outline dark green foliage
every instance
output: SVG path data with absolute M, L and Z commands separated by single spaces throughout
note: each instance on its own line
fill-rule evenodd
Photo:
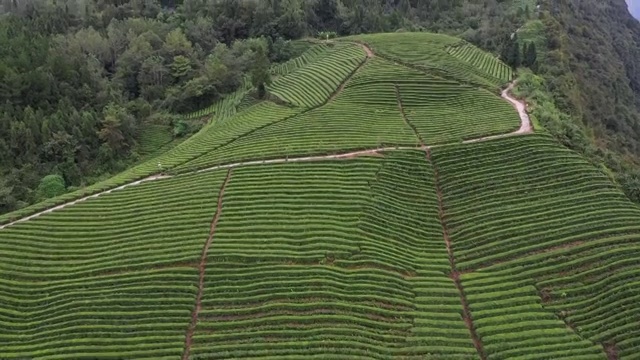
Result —
M 278 63 L 284 62 L 294 57 L 295 51 L 292 46 L 291 41 L 285 39 L 279 36 L 275 41 L 271 41 L 268 37 L 269 51 L 269 57 L 270 61 Z
M 557 3 L 544 0 L 544 8 L 552 10 L 544 16 L 551 53 L 543 71 L 551 78 L 564 74 L 564 78 L 554 81 L 554 95 L 567 105 L 565 109 L 593 129 L 595 137 L 608 144 L 609 148 L 623 154 L 629 152 L 635 156 L 640 155 L 640 70 L 637 65 L 640 57 L 640 23 L 631 17 L 623 0 L 615 0 L 604 2 L 592 0 L 583 1 L 572 0 Z
M 39 185 L 36 191 L 36 195 L 38 200 L 42 200 L 54 197 L 62 194 L 66 192 L 64 179 L 59 175 L 47 175 L 41 180 Z
M 258 96 L 260 99 L 264 99 L 266 94 L 266 86 L 270 85 L 271 81 L 270 64 L 267 55 L 262 47 L 258 47 L 255 56 L 254 62 L 251 69 L 251 79 L 252 83 L 258 90 Z
M 536 66 L 537 58 L 537 53 L 536 46 L 534 42 L 531 42 L 523 53 L 524 65 L 528 67 L 533 68 Z
M 530 45 L 526 59 L 532 69 L 545 79 L 544 91 L 551 97 L 546 103 L 552 103 L 555 110 L 546 114 L 554 114 L 555 122 L 542 124 L 565 145 L 582 153 L 599 166 L 605 166 L 627 195 L 634 201 L 640 200 L 638 182 L 640 171 L 638 157 L 640 153 L 640 71 L 636 64 L 640 54 L 640 23 L 631 17 L 623 0 L 615 0 L 604 2 L 589 0 L 582 1 L 572 0 L 560 2 L 546 0 L 541 2 L 542 11 L 540 17 L 545 27 L 546 46 L 544 58 L 540 58 L 539 49 Z
M 21 2 L 7 2 L 0 23 L 0 165 L 0 213 L 36 201 L 35 193 L 40 177 L 59 172 L 69 186 L 83 186 L 97 178 L 123 170 L 135 160 L 136 145 L 148 116 L 158 112 L 191 113 L 207 107 L 236 90 L 250 72 L 259 94 L 264 97 L 269 79 L 264 69 L 270 62 L 283 62 L 295 54 L 288 40 L 319 33 L 345 35 L 365 32 L 422 31 L 451 33 L 500 56 L 513 68 L 523 65 L 542 75 L 558 109 L 572 118 L 574 124 L 587 124 L 586 133 L 629 161 L 640 155 L 640 71 L 636 63 L 640 55 L 640 25 L 629 16 L 623 0 L 613 0 L 604 3 L 593 0 L 540 1 L 541 11 L 514 6 L 512 1 L 467 0 L 389 1 L 384 0 L 176 1 L 94 1 L 83 9 L 66 6 L 67 2 L 34 1 L 32 6 L 12 6 Z M 516 30 L 538 14 L 545 27 L 547 42 L 545 47 L 518 39 Z M 255 48 L 265 48 L 266 61 L 254 62 Z
M 173 135 L 176 137 L 182 137 L 186 135 L 189 131 L 189 127 L 188 123 L 181 119 L 177 121 L 176 121 L 173 128 Z
M 526 57 L 524 53 L 526 53 L 528 46 L 525 42 L 521 48 L 517 33 L 513 33 L 506 42 L 504 46 L 501 54 L 501 58 L 506 64 L 510 66 L 515 70 L 522 65 L 526 66 Z

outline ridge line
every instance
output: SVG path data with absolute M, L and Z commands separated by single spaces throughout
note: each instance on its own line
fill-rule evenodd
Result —
M 328 98 L 321 103 L 308 108 L 304 108 L 299 112 L 260 126 L 250 130 L 220 145 L 189 160 L 182 165 L 192 162 L 206 155 L 207 154 L 221 149 L 232 144 L 237 141 L 256 132 L 268 127 L 305 114 L 318 109 L 326 105 L 335 99 L 344 88 L 349 80 L 364 66 L 369 59 L 369 52 L 365 50 L 366 55 L 365 59 L 350 73 L 346 76 Z M 366 47 L 362 45 L 365 49 Z
M 438 216 L 442 227 L 443 235 L 451 269 L 450 277 L 453 281 L 461 299 L 463 321 L 468 329 L 472 340 L 481 360 L 487 360 L 487 358 L 482 342 L 475 329 L 469 306 L 460 277 L 460 273 L 457 269 L 453 250 L 444 214 L 444 205 L 442 189 L 440 183 L 438 170 L 434 162 L 431 157 L 431 149 L 426 147 L 425 152 L 427 161 L 432 165 L 434 173 L 434 182 L 438 204 Z
M 530 134 L 534 132 L 530 119 L 526 111 L 526 106 L 523 102 L 512 97 L 509 93 L 515 85 L 517 81 L 513 81 L 507 88 L 502 91 L 502 97 L 513 105 L 519 113 L 521 120 L 521 125 L 519 129 L 513 132 L 509 133 L 471 139 L 460 142 L 435 145 L 440 146 L 456 144 L 466 144 L 499 139 L 513 136 Z M 93 198 L 145 182 L 171 178 L 174 175 L 155 174 L 132 182 L 70 201 L 32 214 L 4 224 L 0 224 L 0 231 L 8 227 L 66 207 Z M 241 162 L 225 165 L 219 165 L 202 169 L 194 169 L 181 174 L 191 174 L 218 169 L 247 165 L 285 162 L 288 161 L 312 161 L 322 158 L 330 159 L 335 158 L 345 157 L 350 154 L 353 156 L 360 156 L 356 152 L 321 156 L 314 156 L 290 159 L 260 160 Z M 210 151 L 215 151 L 226 146 L 243 137 L 263 128 L 300 115 L 326 105 L 329 101 L 328 99 L 325 103 L 314 108 L 308 108 L 299 113 L 283 118 L 249 131 L 215 148 Z M 424 150 L 433 146 L 426 146 L 423 141 L 416 128 L 407 119 L 402 104 L 397 84 L 394 84 L 398 101 L 398 105 L 400 109 L 404 120 L 412 129 L 420 141 L 421 147 Z M 406 150 L 415 148 L 397 146 L 395 147 L 375 148 L 363 151 L 370 151 L 377 152 L 389 150 Z M 368 59 L 367 57 L 354 72 L 361 68 Z M 192 161 L 204 155 L 204 153 L 189 160 Z M 345 79 L 345 83 L 352 77 L 350 76 Z
M 202 299 L 204 288 L 204 279 L 207 262 L 208 251 L 212 243 L 215 232 L 222 210 L 224 192 L 232 174 L 232 168 L 229 168 L 220 189 L 218 196 L 217 207 L 210 226 L 209 236 L 203 248 L 199 265 L 198 264 L 199 273 L 198 290 L 194 309 L 192 313 L 191 320 L 185 336 L 185 347 L 181 360 L 188 360 L 190 353 L 193 335 L 197 324 L 199 314 L 202 307 Z

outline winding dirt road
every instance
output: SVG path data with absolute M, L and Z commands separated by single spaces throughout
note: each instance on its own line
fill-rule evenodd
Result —
M 241 166 L 247 166 L 265 164 L 275 164 L 291 162 L 306 162 L 339 159 L 345 159 L 368 155 L 375 155 L 385 151 L 400 150 L 415 150 L 421 148 L 415 147 L 398 146 L 396 147 L 383 147 L 336 154 L 315 156 L 283 158 L 264 160 L 255 160 L 215 166 L 195 171 L 198 173 L 223 169 L 233 168 Z
M 270 160 L 259 160 L 247 161 L 215 166 L 208 168 L 195 171 L 197 173 L 222 169 L 228 169 L 243 166 L 266 164 L 273 164 L 291 162 L 296 162 L 317 161 L 335 159 L 343 159 L 361 156 L 378 154 L 385 151 L 396 150 L 421 149 L 426 150 L 429 146 L 424 145 L 420 147 L 390 147 L 376 148 L 337 154 L 328 155 L 272 159 Z M 485 141 L 502 138 L 515 135 L 532 133 L 533 130 L 530 119 L 526 111 L 526 106 L 522 101 L 518 100 L 511 95 L 511 91 L 515 85 L 515 82 L 511 82 L 507 88 L 503 90 L 501 96 L 515 107 L 518 112 L 521 121 L 521 125 L 519 129 L 513 132 L 505 134 L 484 137 L 463 141 L 463 143 L 471 143 Z M 0 226 L 0 230 L 4 229 L 8 227 L 72 205 L 119 190 L 146 182 L 171 178 L 174 176 L 166 175 L 153 175 L 133 182 L 59 205 L 25 217 Z M 373 55 L 373 52 L 367 46 L 363 45 L 369 59 Z
M 368 45 L 360 43 L 362 44 L 359 45 L 361 45 L 367 56 L 367 58 L 372 58 L 374 57 L 374 53 L 373 51 Z
M 502 138 L 511 136 L 515 135 L 533 133 L 533 128 L 529 116 L 527 112 L 525 103 L 515 98 L 510 94 L 516 84 L 516 81 L 510 83 L 508 87 L 501 92 L 501 97 L 512 104 L 517 111 L 520 118 L 521 124 L 519 129 L 511 133 L 489 136 L 463 141 L 463 143 L 471 143 L 484 141 Z

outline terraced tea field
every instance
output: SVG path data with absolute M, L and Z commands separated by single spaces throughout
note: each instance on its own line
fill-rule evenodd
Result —
M 215 211 L 218 191 L 224 178 L 222 172 L 152 182 L 84 202 L 2 230 L 0 234 L 0 323 L 0 357 L 4 359 L 17 358 L 67 359 L 72 358 L 178 358 L 183 351 L 184 335 L 196 296 L 197 268 L 203 241 L 207 236 L 212 215 Z
M 272 67 L 272 73 L 277 76 L 283 76 L 288 75 L 297 70 L 303 68 L 308 65 L 312 63 L 317 62 L 330 53 L 330 49 L 328 46 L 321 44 L 312 46 L 298 57 L 292 59 L 284 63 L 276 65 Z
M 477 302 L 469 298 L 472 313 L 484 313 L 488 301 L 500 301 L 504 307 L 512 307 L 511 315 L 520 319 L 531 318 L 508 337 L 498 334 L 486 337 L 493 340 L 496 350 L 504 351 L 504 358 L 523 353 L 523 346 L 547 346 L 548 357 L 589 358 L 602 351 L 596 346 L 586 347 L 585 341 L 614 346 L 620 358 L 633 358 L 640 353 L 639 330 L 640 308 L 634 300 L 637 289 L 637 277 L 640 270 L 637 254 L 640 235 L 638 224 L 640 210 L 620 193 L 606 176 L 576 154 L 561 148 L 548 137 L 535 135 L 462 146 L 448 151 L 433 150 L 443 181 L 443 190 L 449 213 L 448 221 L 460 269 L 471 273 L 463 275 L 463 284 L 477 284 Z M 495 319 L 486 321 L 487 328 L 501 329 L 508 324 L 505 312 L 494 312 Z M 544 315 L 543 308 L 549 321 L 539 321 L 532 311 Z M 526 304 L 525 296 L 530 299 L 526 308 L 518 308 Z M 505 339 L 514 345 L 504 346 Z M 479 326 L 478 332 L 483 335 L 483 327 Z
M 361 35 L 348 38 L 355 41 L 368 44 L 376 54 L 386 59 L 412 67 L 448 79 L 458 82 L 487 88 L 492 90 L 511 80 L 512 75 L 508 68 L 496 58 L 474 47 L 467 49 L 471 56 L 462 55 L 450 50 L 460 45 L 460 39 L 442 34 L 418 33 L 405 33 L 401 35 L 389 33 L 385 34 Z M 480 56 L 481 60 L 475 60 L 474 56 Z
M 436 34 L 372 34 L 355 38 L 373 48 L 351 42 L 354 38 L 310 47 L 300 58 L 272 70 L 280 76 L 268 91 L 291 106 L 239 96 L 214 105 L 230 112 L 167 152 L 100 184 L 0 217 L 0 359 L 490 359 L 635 359 L 640 353 L 640 209 L 629 201 L 604 173 L 539 130 L 533 135 L 523 105 L 508 94 L 497 95 L 512 75 L 496 59 L 453 38 Z
M 450 54 L 482 70 L 498 79 L 510 80 L 512 76 L 512 70 L 505 64 L 498 60 L 496 56 L 489 54 L 466 42 L 463 42 L 450 46 L 447 50 Z
M 339 90 L 340 84 L 364 62 L 366 57 L 365 51 L 359 46 L 346 43 L 338 43 L 331 52 L 318 61 L 297 71 L 292 72 L 289 76 L 279 78 L 268 87 L 269 92 L 286 102 L 295 106 L 301 107 L 312 108 L 320 105 Z

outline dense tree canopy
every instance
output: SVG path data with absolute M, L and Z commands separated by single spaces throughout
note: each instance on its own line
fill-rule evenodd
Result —
M 548 90 L 554 93 L 558 107 L 591 127 L 596 135 L 618 151 L 639 156 L 640 124 L 640 69 L 637 64 L 640 53 L 638 22 L 629 17 L 622 0 L 607 0 L 603 6 L 594 0 L 539 1 L 544 10 L 541 19 L 546 29 L 544 49 L 534 42 L 520 40 L 512 34 L 533 16 L 534 10 L 517 6 L 510 0 L 114 0 L 0 0 L 0 212 L 9 211 L 39 200 L 38 187 L 46 175 L 59 175 L 66 187 L 82 186 L 122 170 L 136 160 L 136 141 L 148 122 L 167 114 L 186 113 L 205 107 L 235 90 L 249 77 L 259 90 L 269 81 L 267 68 L 270 62 L 284 61 L 294 55 L 287 40 L 323 33 L 328 36 L 399 30 L 445 32 L 457 35 L 489 51 L 499 54 L 514 67 L 524 65 L 537 71 L 548 80 Z M 180 122 L 175 134 L 183 134 L 187 126 Z
M 158 113 L 182 113 L 200 109 L 238 88 L 247 73 L 262 96 L 268 80 L 268 61 L 286 61 L 292 54 L 285 40 L 315 35 L 322 30 L 343 35 L 365 32 L 407 30 L 455 31 L 493 51 L 501 47 L 494 34 L 497 28 L 504 36 L 513 26 L 494 26 L 505 22 L 501 5 L 494 0 L 471 1 L 359 0 L 162 0 L 67 0 L 52 2 L 44 0 L 1 0 L 0 6 L 0 100 L 0 212 L 9 211 L 38 200 L 37 190 L 41 179 L 48 175 L 60 175 L 67 186 L 81 186 L 123 169 L 135 161 L 136 139 L 150 116 L 156 120 Z M 185 123 L 179 123 L 177 133 L 184 134 Z

